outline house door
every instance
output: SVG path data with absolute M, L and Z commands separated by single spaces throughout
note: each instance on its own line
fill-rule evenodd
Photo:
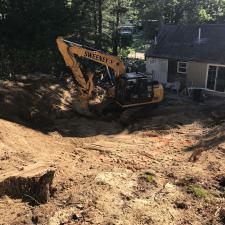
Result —
M 225 92 L 225 66 L 209 65 L 208 70 L 207 87 L 208 89 L 220 92 Z
M 165 59 L 151 58 L 147 60 L 146 67 L 147 72 L 153 76 L 153 79 L 158 81 L 163 84 L 165 84 L 167 83 L 168 71 L 168 60 Z
M 218 71 L 216 83 L 216 91 L 223 92 L 225 91 L 225 67 L 218 67 Z

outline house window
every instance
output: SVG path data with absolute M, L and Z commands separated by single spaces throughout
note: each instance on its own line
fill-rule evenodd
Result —
M 0 20 L 6 19 L 6 15 L 8 14 L 4 14 L 0 13 Z
M 183 62 L 179 61 L 178 63 L 177 70 L 178 73 L 185 74 L 187 73 L 187 67 L 188 63 L 187 62 Z
M 217 65 L 209 65 L 207 75 L 208 73 L 207 80 L 207 89 L 209 89 L 215 91 L 221 92 L 225 92 L 225 66 Z

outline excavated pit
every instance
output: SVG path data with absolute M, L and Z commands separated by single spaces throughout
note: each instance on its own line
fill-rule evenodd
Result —
M 108 122 L 93 118 L 88 118 L 78 115 L 72 107 L 74 96 L 73 84 L 69 81 L 44 75 L 38 75 L 1 82 L 0 88 L 0 178 L 5 174 L 4 179 L 0 179 L 6 186 L 1 188 L 0 207 L 0 224 L 8 225 L 33 223 L 58 225 L 62 223 L 93 224 L 159 224 L 224 224 L 218 210 L 224 205 L 224 139 L 223 106 L 219 112 L 217 107 L 211 108 L 206 105 L 194 103 L 189 97 L 169 94 L 163 105 L 157 109 L 133 111 L 134 116 L 132 121 L 125 126 L 121 126 L 120 118 Z M 206 196 L 200 199 L 188 191 L 192 187 L 203 189 Z M 194 152 L 198 153 L 200 148 L 201 154 L 195 163 L 187 161 Z M 43 172 L 39 172 L 34 168 L 37 163 L 42 163 L 46 166 Z M 34 173 L 26 173 L 27 168 L 33 168 Z M 50 176 L 49 182 L 41 182 Z

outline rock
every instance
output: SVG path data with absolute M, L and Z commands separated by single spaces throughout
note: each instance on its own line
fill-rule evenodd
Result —
M 81 210 L 84 209 L 84 205 L 82 204 L 77 204 L 76 207 L 77 208 Z
M 69 208 L 61 209 L 60 211 L 56 212 L 54 216 L 50 218 L 49 223 L 49 225 L 69 224 L 75 224 L 75 222 L 79 221 L 83 216 L 81 211 L 76 211 L 78 210 L 74 207 Z
M 170 193 L 172 193 L 176 192 L 177 189 L 175 185 L 168 183 L 165 185 L 165 190 Z
M 1 161 L 5 161 L 10 159 L 10 157 L 6 154 L 0 158 Z
M 223 175 L 219 175 L 217 178 L 219 185 L 220 186 L 224 188 L 225 186 L 225 174 L 221 174 Z
M 179 201 L 175 202 L 175 204 L 176 208 L 181 209 L 188 209 L 188 205 L 186 203 Z
M 148 175 L 156 176 L 156 171 L 152 169 L 149 169 L 145 171 L 145 174 Z
M 34 224 L 38 224 L 39 221 L 39 217 L 37 216 L 32 216 L 32 223 Z
M 225 145 L 223 144 L 222 144 L 218 146 L 218 149 L 224 152 L 225 152 Z
M 174 179 L 177 179 L 177 176 L 172 172 L 168 172 L 167 175 L 167 177 Z
M 75 221 L 80 220 L 82 217 L 82 213 L 77 211 L 78 212 L 74 212 L 72 216 L 72 220 Z
M 225 207 L 222 207 L 219 212 L 219 215 L 222 221 L 225 223 Z

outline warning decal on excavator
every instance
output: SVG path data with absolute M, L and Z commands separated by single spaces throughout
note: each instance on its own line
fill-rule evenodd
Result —
M 98 61 L 104 63 L 111 63 L 112 65 L 113 61 L 112 60 L 100 55 L 98 55 L 94 53 L 86 51 L 85 52 L 85 57 Z

